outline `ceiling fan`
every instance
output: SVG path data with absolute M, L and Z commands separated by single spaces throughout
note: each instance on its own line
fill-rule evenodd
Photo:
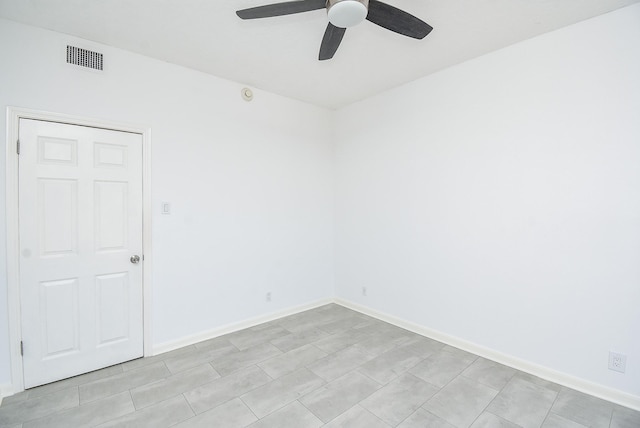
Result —
M 241 10 L 235 13 L 242 19 L 254 19 L 301 13 L 326 8 L 329 21 L 320 47 L 319 60 L 327 60 L 332 58 L 336 52 L 347 28 L 361 23 L 365 18 L 371 22 L 389 30 L 405 36 L 417 39 L 422 39 L 432 31 L 432 27 L 418 18 L 404 11 L 377 0 L 297 0 L 265 5 Z

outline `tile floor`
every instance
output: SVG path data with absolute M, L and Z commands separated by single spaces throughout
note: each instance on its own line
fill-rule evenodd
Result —
M 326 427 L 372 428 L 383 427 L 453 427 L 640 428 L 640 413 L 537 378 L 336 305 L 331 304 L 150 358 L 136 360 L 26 391 L 5 399 L 0 407 L 0 426 L 8 428 L 61 427 L 267 427 L 285 428 Z

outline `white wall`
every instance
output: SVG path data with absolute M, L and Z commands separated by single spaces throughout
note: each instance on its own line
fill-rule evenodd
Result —
M 332 112 L 256 90 L 254 101 L 247 103 L 240 98 L 241 85 L 113 48 L 93 44 L 48 31 L 0 20 L 0 111 L 0 135 L 6 135 L 5 113 L 7 105 L 148 126 L 152 129 L 153 269 L 153 345 L 159 346 L 217 327 L 333 296 L 333 199 L 332 176 L 333 149 L 329 137 Z M 0 154 L 0 330 L 0 385 L 10 382 L 7 322 L 5 232 L 5 151 Z M 63 49 L 69 41 L 104 52 L 107 71 L 101 74 L 74 69 L 64 63 Z M 160 202 L 170 201 L 174 212 L 170 216 L 160 215 Z M 272 291 L 272 303 L 265 303 L 265 292 Z
M 640 5 L 635 5 L 492 53 L 340 110 L 337 114 L 336 219 L 336 290 L 338 297 L 513 357 L 640 397 Z M 609 349 L 629 355 L 625 375 L 606 369 Z M 361 296 L 361 287 L 368 287 L 368 297 Z
M 334 267 L 337 296 L 533 363 L 640 396 L 640 188 L 640 6 L 636 5 L 490 54 L 333 113 L 260 91 L 250 104 L 239 99 L 240 85 L 109 47 L 96 46 L 106 54 L 108 69 L 104 75 L 71 69 L 62 63 L 61 50 L 71 37 L 0 20 L 0 110 L 9 105 L 108 120 L 141 123 L 153 129 L 153 344 L 158 346 L 220 326 L 333 295 Z M 9 381 L 5 280 L 0 274 L 0 385 Z M 623 375 L 606 370 L 609 349 L 628 354 L 627 373 Z M 5 271 L 5 212 L 0 206 L 0 273 Z M 158 215 L 161 201 L 172 202 L 172 216 Z M 0 173 L 0 205 L 4 203 L 4 173 Z M 263 302 L 266 291 L 273 291 L 273 303 Z M 0 114 L 0 133 L 5 134 L 5 116 Z M 336 223 L 334 265 L 332 221 Z M 332 142 L 339 141 L 334 164 Z M 361 297 L 361 286 L 368 287 L 368 298 Z

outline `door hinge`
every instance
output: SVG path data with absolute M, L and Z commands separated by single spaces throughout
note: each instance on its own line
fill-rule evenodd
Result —
M 20 152 L 20 140 L 17 140 L 17 153 L 19 156 Z
M 24 356 L 24 350 L 23 341 L 21 341 L 20 344 L 20 350 L 21 356 Z

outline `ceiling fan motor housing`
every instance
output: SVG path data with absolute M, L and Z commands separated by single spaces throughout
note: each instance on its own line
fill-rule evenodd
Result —
M 369 0 L 327 0 L 327 8 L 329 21 L 336 27 L 346 28 L 357 25 L 365 19 L 368 13 L 368 8 Z
M 308 12 L 326 8 L 329 21 L 323 37 L 318 58 L 320 61 L 332 59 L 341 42 L 347 28 L 358 24 L 366 19 L 376 25 L 401 35 L 417 39 L 423 39 L 433 28 L 422 20 L 402 10 L 378 0 L 298 0 L 263 5 L 236 11 L 237 16 L 243 19 L 250 19 L 263 18 Z

